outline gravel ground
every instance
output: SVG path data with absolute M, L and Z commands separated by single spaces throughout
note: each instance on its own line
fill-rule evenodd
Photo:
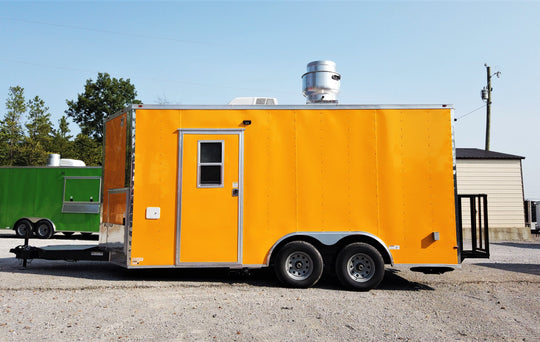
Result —
M 127 270 L 106 263 L 88 262 L 69 263 L 61 261 L 34 260 L 24 271 L 9 249 L 23 242 L 8 231 L 0 231 L 0 341 L 146 341 L 150 340 L 163 341 L 342 341 L 538 341 L 540 337 L 540 238 L 525 242 L 496 242 L 491 245 L 491 259 L 466 260 L 460 269 L 441 275 L 426 275 L 403 268 L 389 268 L 380 287 L 369 292 L 343 291 L 335 278 L 327 277 L 312 289 L 282 289 L 270 271 L 259 271 L 246 275 L 220 270 Z M 32 240 L 31 244 L 37 246 L 57 244 L 97 244 L 95 239 L 70 239 L 60 236 L 50 240 Z

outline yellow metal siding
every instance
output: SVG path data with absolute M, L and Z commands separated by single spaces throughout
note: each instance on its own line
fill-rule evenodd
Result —
M 396 263 L 411 263 L 457 264 L 453 187 L 450 109 L 318 109 L 314 107 L 309 109 L 202 109 L 164 110 L 141 109 L 136 110 L 134 208 L 132 258 L 144 258 L 140 265 L 174 265 L 176 249 L 178 134 L 178 128 L 241 128 L 243 120 L 252 120 L 252 125 L 245 126 L 244 169 L 243 265 L 263 264 L 272 245 L 280 238 L 292 232 L 305 231 L 365 231 L 380 237 L 386 244 L 396 246 L 392 251 Z M 145 220 L 145 207 L 156 206 L 161 208 L 161 219 Z M 440 241 L 433 241 L 431 233 L 440 232 Z
M 392 250 L 395 262 L 408 264 L 423 263 L 448 264 L 457 263 L 457 252 L 452 248 L 457 245 L 456 239 L 452 169 L 450 112 L 442 110 L 384 110 L 378 112 L 377 130 L 378 134 L 378 169 L 380 228 L 379 235 L 388 245 L 400 245 L 399 250 Z M 432 232 L 440 232 L 440 241 L 433 241 Z
M 337 231 L 358 230 L 367 231 L 377 235 L 376 175 L 374 117 L 374 113 L 355 113 L 349 110 L 329 111 L 298 111 L 297 148 L 297 168 L 299 208 L 298 215 L 299 229 L 305 231 Z
M 132 239 L 131 258 L 142 258 L 139 265 L 173 265 L 175 260 L 177 207 L 178 167 L 178 135 L 176 130 L 180 127 L 180 111 L 137 110 L 135 125 L 135 167 L 134 171 Z M 156 220 L 146 219 L 146 207 L 161 207 L 160 219 Z

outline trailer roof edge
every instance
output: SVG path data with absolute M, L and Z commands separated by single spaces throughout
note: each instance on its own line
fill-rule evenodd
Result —
M 218 110 L 229 109 L 258 109 L 262 110 L 266 109 L 283 110 L 288 110 L 292 109 L 296 110 L 317 109 L 453 109 L 453 104 L 346 104 L 321 104 L 299 105 L 167 105 L 145 104 L 135 104 L 125 108 L 122 112 L 132 109 L 214 109 Z

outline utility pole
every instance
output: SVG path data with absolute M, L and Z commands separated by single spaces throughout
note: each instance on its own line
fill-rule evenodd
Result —
M 489 151 L 490 147 L 490 132 L 491 110 L 491 76 L 490 67 L 485 64 L 487 73 L 487 95 L 486 116 L 486 128 L 485 149 L 487 151 Z
M 486 68 L 487 76 L 487 87 L 484 87 L 481 93 L 482 99 L 486 101 L 486 129 L 485 146 L 485 150 L 489 152 L 490 146 L 490 134 L 491 112 L 491 93 L 492 89 L 491 84 L 491 78 L 494 74 L 499 79 L 501 72 L 495 72 L 492 76 L 490 66 L 483 64 Z

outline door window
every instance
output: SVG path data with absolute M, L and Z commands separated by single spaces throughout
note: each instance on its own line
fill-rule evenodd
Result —
M 223 160 L 224 152 L 224 141 L 198 141 L 198 171 L 197 176 L 198 182 L 197 187 L 223 187 L 223 168 L 224 164 Z

